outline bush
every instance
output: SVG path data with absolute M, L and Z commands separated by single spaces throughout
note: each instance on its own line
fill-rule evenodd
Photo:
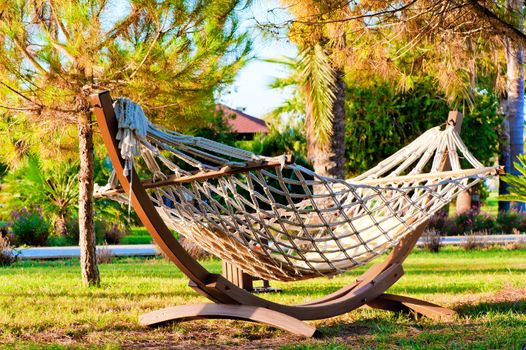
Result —
M 510 234 L 514 234 L 517 230 L 521 232 L 526 232 L 526 215 L 522 213 L 519 213 L 515 211 L 508 211 L 510 212 L 500 213 L 497 217 L 495 225 L 497 230 L 501 233 Z
M 124 225 L 120 224 L 115 224 L 115 223 L 108 226 L 110 227 L 106 229 L 104 234 L 105 240 L 106 243 L 111 245 L 114 244 L 119 244 L 121 240 L 125 235 L 129 234 L 129 231 Z
M 521 250 L 526 249 L 526 235 L 522 235 L 523 237 L 522 236 L 519 240 L 512 243 L 509 243 L 505 245 L 505 248 L 509 250 Z
M 102 247 L 98 248 L 96 253 L 97 263 L 100 264 L 108 264 L 112 263 L 113 259 L 113 255 L 111 251 L 108 246 L 108 242 L 103 242 Z
M 430 219 L 429 229 L 437 231 L 446 236 L 453 236 L 464 235 L 473 232 L 485 232 L 485 234 L 515 234 L 519 232 L 526 232 L 526 214 L 512 211 L 505 213 L 501 213 L 495 218 L 485 213 L 477 213 L 477 210 L 471 210 L 452 218 L 448 218 L 445 214 L 438 214 Z
M 442 243 L 441 239 L 440 232 L 437 231 L 433 229 L 427 229 L 422 236 L 423 248 L 426 251 L 437 253 L 440 249 L 442 247 Z
M 16 257 L 17 256 L 12 253 L 12 248 L 10 244 L 8 236 L 4 236 L 0 235 L 0 266 L 6 266 L 10 265 L 16 261 Z
M 485 240 L 484 240 L 483 236 L 487 235 L 487 232 L 483 231 L 479 232 L 471 232 L 467 234 L 465 238 L 462 242 L 462 247 L 467 251 L 471 250 L 487 248 L 491 245 Z
M 41 209 L 31 209 L 23 208 L 21 209 L 12 211 L 10 215 L 9 231 L 14 237 L 17 245 L 41 246 L 45 244 L 49 235 L 49 225 L 43 217 Z
M 128 228 L 124 225 L 120 223 L 112 223 L 105 220 L 96 220 L 94 224 L 95 235 L 97 244 L 100 244 L 107 241 L 107 244 L 119 244 L 122 237 L 130 233 L 129 232 Z M 79 240 L 79 228 L 78 219 L 75 217 L 67 221 L 68 236 L 73 244 L 78 244 Z
M 195 259 L 197 260 L 201 260 L 206 259 L 212 257 L 212 254 L 201 248 L 196 244 L 189 239 L 185 237 L 181 237 L 180 239 L 179 237 L 179 242 L 184 249 Z

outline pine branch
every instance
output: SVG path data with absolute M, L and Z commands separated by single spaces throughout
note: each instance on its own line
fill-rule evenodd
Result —
M 47 75 L 49 72 L 42 67 L 36 59 L 33 54 L 30 53 L 27 49 L 27 48 L 22 45 L 17 38 L 13 36 L 12 40 L 15 45 L 24 55 L 29 61 L 34 68 L 44 75 Z

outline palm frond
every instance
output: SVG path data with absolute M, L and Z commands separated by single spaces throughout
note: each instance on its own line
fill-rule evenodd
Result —
M 315 45 L 307 47 L 300 53 L 298 64 L 301 79 L 300 86 L 305 95 L 307 114 L 307 124 L 311 126 L 318 143 L 321 145 L 327 145 L 332 134 L 332 126 L 333 116 L 332 107 L 335 97 L 335 73 L 331 65 L 330 60 L 321 45 L 315 43 Z
M 518 162 L 513 163 L 515 168 L 521 175 L 506 174 L 505 176 L 501 178 L 502 180 L 510 185 L 509 190 L 511 194 L 500 196 L 499 201 L 509 201 L 526 202 L 526 155 L 518 155 Z

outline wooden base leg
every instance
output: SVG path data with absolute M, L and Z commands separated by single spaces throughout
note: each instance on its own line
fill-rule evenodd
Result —
M 382 294 L 377 298 L 367 303 L 369 307 L 398 312 L 406 312 L 424 316 L 435 320 L 444 321 L 450 321 L 456 313 L 455 311 L 451 310 L 429 302 L 404 296 L 389 294 Z
M 316 327 L 288 315 L 265 308 L 243 305 L 217 304 L 195 304 L 191 305 L 184 305 L 157 310 L 140 316 L 139 323 L 145 326 L 159 326 L 165 323 L 172 322 L 179 322 L 198 319 L 233 319 L 251 321 L 260 323 L 279 328 L 297 335 L 307 337 L 312 337 L 316 331 Z

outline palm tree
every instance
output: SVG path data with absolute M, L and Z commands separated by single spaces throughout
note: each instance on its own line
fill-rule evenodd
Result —
M 506 172 L 517 176 L 521 175 L 518 169 L 512 165 L 518 162 L 518 156 L 524 153 L 524 69 L 524 47 L 519 43 L 515 42 L 508 37 L 504 37 L 506 61 L 506 111 L 505 115 L 506 121 L 506 125 L 509 131 L 509 154 L 507 157 Z M 524 0 L 506 0 L 506 7 L 511 16 L 513 25 L 522 32 L 524 17 L 523 10 Z M 511 203 L 513 207 L 518 210 L 524 210 L 525 206 L 522 202 Z M 499 209 L 506 209 L 506 205 L 499 205 Z M 501 191 L 505 193 L 508 191 Z
M 310 47 L 305 48 L 301 53 L 298 64 L 301 75 L 299 81 L 299 86 L 305 99 L 305 125 L 307 144 L 307 154 L 310 162 L 317 173 L 321 175 L 339 178 L 344 178 L 345 152 L 345 91 L 346 87 L 343 78 L 344 74 L 341 69 L 335 69 L 332 65 L 330 59 L 321 46 L 317 43 Z
M 297 64 L 297 80 L 299 88 L 305 101 L 305 128 L 307 143 L 307 155 L 316 173 L 321 175 L 339 178 L 344 178 L 345 152 L 345 93 L 346 89 L 343 66 L 339 58 L 340 49 L 345 40 L 345 32 L 342 27 L 336 23 L 320 25 L 303 25 L 299 22 L 289 29 L 289 38 L 298 45 L 300 52 Z M 337 18 L 347 11 L 341 5 L 341 0 L 326 1 L 322 2 L 312 0 L 299 2 L 287 0 L 283 0 L 292 14 L 299 19 L 326 16 L 330 18 Z

